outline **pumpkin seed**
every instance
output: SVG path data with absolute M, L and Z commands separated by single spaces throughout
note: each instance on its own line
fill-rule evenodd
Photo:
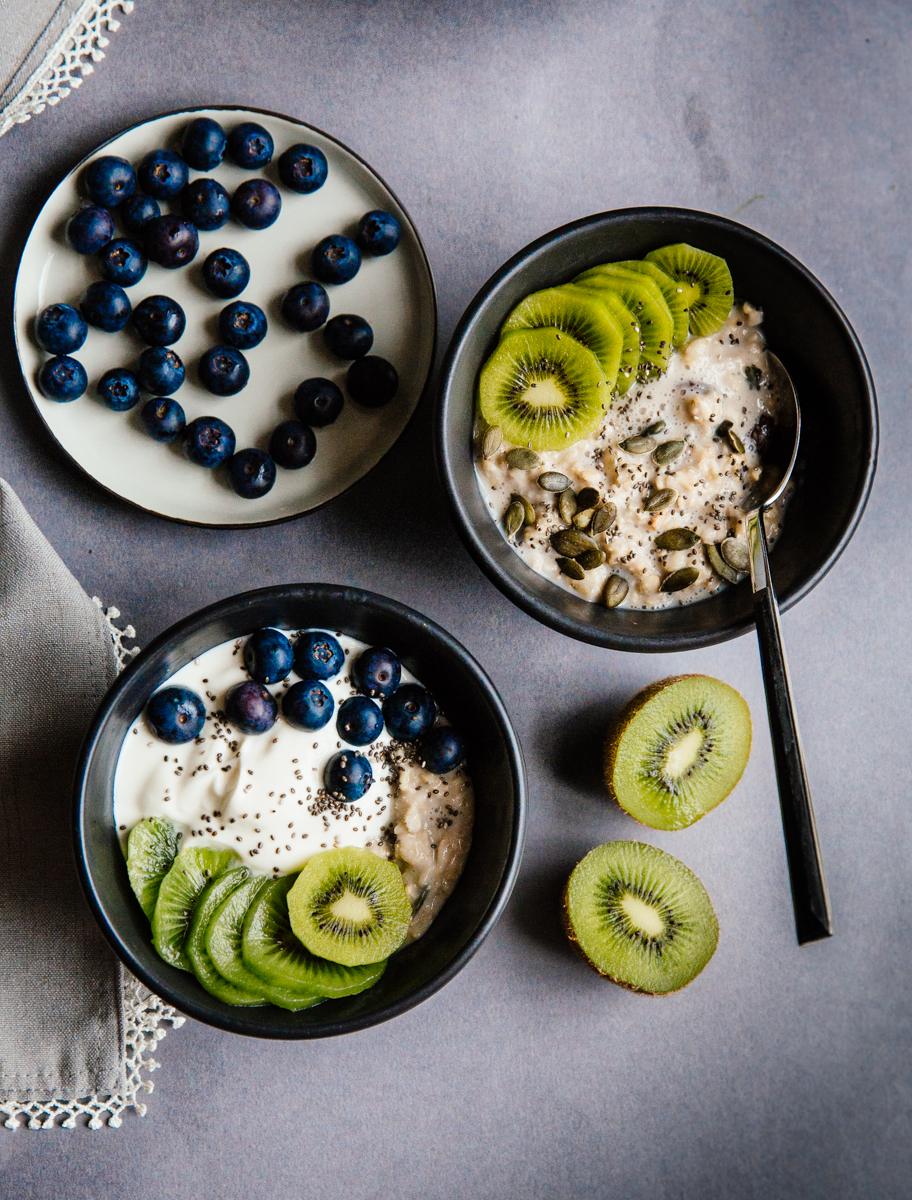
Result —
M 629 589 L 628 583 L 624 578 L 616 574 L 612 574 L 607 581 L 604 592 L 604 602 L 607 607 L 611 608 L 619 606 L 627 596 Z
M 554 471 L 548 471 L 539 476 L 537 482 L 542 489 L 553 492 L 562 492 L 570 487 L 570 481 L 564 474 Z
M 525 521 L 525 513 L 524 506 L 518 501 L 512 501 L 508 507 L 504 515 L 504 528 L 508 538 L 514 537 L 524 525 Z
M 653 437 L 639 435 L 641 436 L 633 436 L 620 443 L 620 448 L 630 454 L 639 455 L 649 453 L 656 449 L 657 443 Z
M 728 565 L 722 557 L 718 545 L 711 543 L 705 543 L 704 548 L 706 557 L 712 569 L 722 578 L 731 583 L 739 583 L 740 575 Z
M 522 505 L 524 512 L 524 521 L 527 526 L 535 526 L 537 519 L 537 515 L 533 506 L 529 500 L 517 493 L 511 494 L 511 503 L 518 503 Z
M 617 516 L 617 508 L 614 503 L 610 502 L 595 512 L 590 525 L 590 532 L 594 534 L 600 534 L 605 532 L 614 522 Z
M 736 571 L 746 574 L 750 569 L 750 558 L 749 549 L 746 542 L 736 538 L 730 537 L 722 541 L 720 548 L 721 555 L 727 564 Z
M 585 509 L 596 508 L 599 504 L 601 498 L 596 488 L 590 487 L 585 487 L 577 493 L 577 503 L 579 509 Z
M 503 434 L 500 426 L 492 426 L 486 430 L 482 440 L 482 454 L 485 459 L 492 457 L 500 448 L 503 441 Z
M 730 420 L 725 420 L 715 429 L 715 435 L 728 441 L 734 453 L 745 454 L 745 446 L 739 435 L 734 431 L 733 424 Z
M 514 447 L 505 454 L 506 462 L 512 468 L 525 471 L 533 470 L 541 465 L 540 455 L 525 447 Z
M 678 570 L 665 577 L 660 587 L 660 591 L 667 593 L 673 593 L 684 589 L 696 582 L 699 577 L 699 571 L 692 567 L 686 567 Z
M 606 559 L 606 555 L 601 549 L 593 548 L 578 556 L 577 561 L 584 571 L 590 571 L 602 565 Z
M 643 505 L 643 511 L 653 513 L 661 511 L 672 505 L 677 498 L 677 494 L 675 490 L 670 488 L 664 488 L 655 491 Z
M 562 519 L 566 524 L 570 524 L 577 511 L 578 506 L 576 496 L 572 488 L 568 487 L 559 494 L 557 504 L 558 510 Z
M 577 529 L 583 531 L 587 530 L 590 526 L 594 517 L 596 510 L 592 508 L 588 508 L 579 511 L 575 514 L 572 520 L 573 526 Z
M 663 550 L 674 551 L 688 550 L 699 543 L 700 539 L 699 535 L 689 528 L 673 528 L 663 532 L 656 537 L 655 542 L 656 547 Z
M 578 562 L 571 558 L 560 557 L 556 560 L 559 568 L 562 573 L 575 580 L 581 580 L 585 578 L 585 570 Z
M 596 548 L 594 542 L 584 534 L 575 530 L 569 529 L 556 531 L 550 535 L 550 543 L 559 554 L 571 558 L 576 558 L 591 549 Z
M 658 465 L 665 466 L 669 465 L 677 461 L 684 452 L 685 444 L 684 440 L 672 440 L 660 444 L 653 453 L 653 459 Z
M 667 426 L 664 419 L 660 419 L 645 428 L 642 432 L 641 436 L 649 436 L 658 435 L 664 432 Z

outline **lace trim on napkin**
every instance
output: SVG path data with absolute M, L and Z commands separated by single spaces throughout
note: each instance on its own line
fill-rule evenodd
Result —
M 86 0 L 78 8 L 56 43 L 8 106 L 0 114 L 0 137 L 15 124 L 23 123 L 49 106 L 55 105 L 81 84 L 84 78 L 93 73 L 95 64 L 104 58 L 104 48 L 110 44 L 106 33 L 120 29 L 120 22 L 113 14 L 118 7 L 124 14 L 131 14 L 135 0 Z

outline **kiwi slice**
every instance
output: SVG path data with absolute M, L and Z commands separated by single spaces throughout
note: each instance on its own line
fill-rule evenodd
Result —
M 618 372 L 623 344 L 622 330 L 616 317 L 595 293 L 570 292 L 558 286 L 530 294 L 510 313 L 502 328 L 502 334 L 520 329 L 553 327 L 568 334 L 595 354 L 602 368 L 609 390 L 614 388 Z
M 639 365 L 641 332 L 639 323 L 617 293 L 597 288 L 588 288 L 582 285 L 567 284 L 562 286 L 560 290 L 574 294 L 582 293 L 595 298 L 608 309 L 618 320 L 622 336 L 622 347 L 615 386 L 615 390 L 619 396 L 624 395 L 636 379 Z
M 172 965 L 188 971 L 192 970 L 191 963 L 184 950 L 184 944 L 189 928 L 195 903 L 210 882 L 240 862 L 238 856 L 232 850 L 206 849 L 188 846 L 177 854 L 170 869 L 162 881 L 152 919 L 153 944 L 162 958 Z
M 609 790 L 620 806 L 641 823 L 660 830 L 678 830 L 688 827 L 724 800 L 739 781 L 749 758 L 753 728 L 748 707 L 739 693 L 722 681 L 703 675 L 683 675 L 662 680 L 647 687 L 630 701 L 610 731 L 606 747 L 605 775 Z
M 508 442 L 540 451 L 563 449 L 596 430 L 610 401 L 610 389 L 598 360 L 592 352 L 567 334 L 553 328 L 512 331 L 505 334 L 481 370 L 479 381 L 479 400 L 481 415 L 491 426 L 499 426 Z
M 644 275 L 609 263 L 592 268 L 576 278 L 573 282 L 616 292 L 635 315 L 641 326 L 641 355 L 639 377 L 643 380 L 662 374 L 667 368 L 671 352 L 674 333 L 674 321 L 662 292 L 655 282 Z
M 674 325 L 672 343 L 675 348 L 682 346 L 687 338 L 689 327 L 689 307 L 685 298 L 685 285 L 674 280 L 655 263 L 645 260 L 625 260 L 615 264 L 619 267 L 645 275 L 655 283 L 662 292 L 672 317 Z
M 169 871 L 178 852 L 181 835 L 170 821 L 156 816 L 140 820 L 129 833 L 127 845 L 127 869 L 131 886 L 147 918 L 151 921 L 162 881 Z
M 277 985 L 302 995 L 308 994 L 326 997 L 340 997 L 356 994 L 372 986 L 384 972 L 385 962 L 364 966 L 348 967 L 314 956 L 301 943 L 292 930 L 289 918 L 287 896 L 296 879 L 296 875 L 287 875 L 269 881 L 250 906 L 242 929 L 242 954 L 245 965 L 268 983 Z
M 398 866 L 362 848 L 343 847 L 315 855 L 305 864 L 288 896 L 288 908 L 292 929 L 301 942 L 314 954 L 349 967 L 371 964 L 385 959 L 404 943 L 413 913 Z
M 689 309 L 689 327 L 695 336 L 709 336 L 721 329 L 728 317 L 733 303 L 733 283 L 727 263 L 722 258 L 683 243 L 663 247 L 646 254 L 646 261 L 655 263 L 675 281 L 692 290 L 684 297 Z
M 229 1004 L 251 1006 L 262 1005 L 267 1001 L 261 989 L 241 988 L 230 982 L 219 973 L 207 950 L 206 941 L 210 923 L 223 902 L 249 878 L 251 872 L 245 867 L 238 867 L 227 871 L 211 882 L 198 899 L 194 908 L 184 948 L 194 974 L 204 989 L 217 998 Z
M 718 922 L 710 900 L 701 882 L 684 864 L 661 849 L 638 842 L 616 841 L 596 847 L 573 869 L 564 893 L 562 914 L 567 935 L 593 969 L 629 990 L 652 995 L 675 993 L 693 980 L 711 959 L 718 941 Z

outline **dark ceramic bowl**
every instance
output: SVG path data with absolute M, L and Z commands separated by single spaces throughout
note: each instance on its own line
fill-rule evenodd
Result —
M 224 600 L 179 622 L 138 655 L 112 687 L 99 708 L 83 749 L 75 787 L 74 831 L 77 862 L 84 891 L 104 934 L 127 967 L 152 990 L 186 1014 L 225 1030 L 254 1036 L 294 1039 L 330 1036 L 366 1028 L 402 1013 L 433 994 L 463 967 L 497 920 L 513 887 L 521 858 L 526 800 L 521 750 L 501 700 L 484 671 L 458 642 L 420 614 L 392 600 L 361 590 L 316 584 L 299 584 L 257 590 Z M 331 1001 L 295 1014 L 275 1007 L 239 1008 L 220 1002 L 203 990 L 192 975 L 167 965 L 152 948 L 149 924 L 131 891 L 113 820 L 113 780 L 122 740 L 152 693 L 185 664 L 209 648 L 267 625 L 336 629 L 368 643 L 390 646 L 439 701 L 443 710 L 465 735 L 476 798 L 473 842 L 463 875 L 439 915 L 423 937 L 394 955 L 379 983 L 360 995 Z
M 797 488 L 787 510 L 783 531 L 770 560 L 780 606 L 785 610 L 805 596 L 836 562 L 860 520 L 873 481 L 878 437 L 876 400 L 869 368 L 857 338 L 834 299 L 796 259 L 762 235 L 722 217 L 681 209 L 638 208 L 593 215 L 545 235 L 515 255 L 486 283 L 464 314 L 447 352 L 437 417 L 436 453 L 456 524 L 467 549 L 491 581 L 525 612 L 564 634 L 596 645 L 628 651 L 665 652 L 717 644 L 753 627 L 752 594 L 747 580 L 694 604 L 662 610 L 610 609 L 584 601 L 532 571 L 508 545 L 483 502 L 475 477 L 472 447 L 478 371 L 497 343 L 500 325 L 513 306 L 530 292 L 569 281 L 586 268 L 605 261 L 638 258 L 665 244 L 687 242 L 727 259 L 738 297 L 762 307 L 768 343 L 793 378 L 802 411 L 802 441 L 796 474 Z

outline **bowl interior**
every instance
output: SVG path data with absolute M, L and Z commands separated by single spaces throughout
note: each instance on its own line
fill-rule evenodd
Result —
M 77 778 L 75 828 L 77 861 L 87 897 L 109 941 L 128 967 L 152 989 L 190 1016 L 231 1031 L 266 1037 L 299 1038 L 326 1036 L 363 1028 L 403 1012 L 443 985 L 469 958 L 498 917 L 513 884 L 520 860 L 525 801 L 521 752 L 500 699 L 475 660 L 449 635 L 410 609 L 369 592 L 323 585 L 299 585 L 258 590 L 218 603 L 176 625 L 140 654 L 108 693 L 87 739 Z M 381 981 L 362 995 L 331 1001 L 296 1014 L 270 1006 L 246 1010 L 220 1002 L 203 990 L 194 977 L 163 962 L 152 947 L 149 925 L 131 890 L 113 822 L 113 780 L 122 740 L 151 694 L 177 670 L 208 648 L 266 625 L 337 630 L 371 644 L 389 645 L 437 698 L 443 710 L 465 735 L 476 800 L 473 842 L 463 875 L 438 917 L 421 939 L 394 955 Z
M 665 651 L 714 644 L 743 632 L 753 624 L 751 591 L 748 580 L 697 603 L 664 610 L 609 609 L 583 601 L 532 571 L 507 544 L 487 511 L 477 485 L 471 451 L 478 370 L 497 343 L 500 326 L 511 308 L 530 292 L 565 282 L 598 262 L 639 257 L 662 245 L 685 241 L 728 260 L 737 297 L 762 307 L 769 348 L 777 354 L 793 379 L 802 409 L 802 441 L 796 473 L 797 488 L 786 512 L 783 530 L 770 562 L 781 607 L 789 607 L 814 586 L 838 558 L 861 516 L 873 478 L 877 441 L 877 413 L 873 385 L 863 352 L 843 313 L 819 282 L 789 254 L 764 237 L 725 218 L 685 210 L 645 208 L 602 214 L 574 223 L 541 238 L 515 256 L 485 285 L 465 314 L 446 355 L 436 448 L 459 530 L 471 554 L 494 583 L 531 616 L 580 640 L 624 650 Z

